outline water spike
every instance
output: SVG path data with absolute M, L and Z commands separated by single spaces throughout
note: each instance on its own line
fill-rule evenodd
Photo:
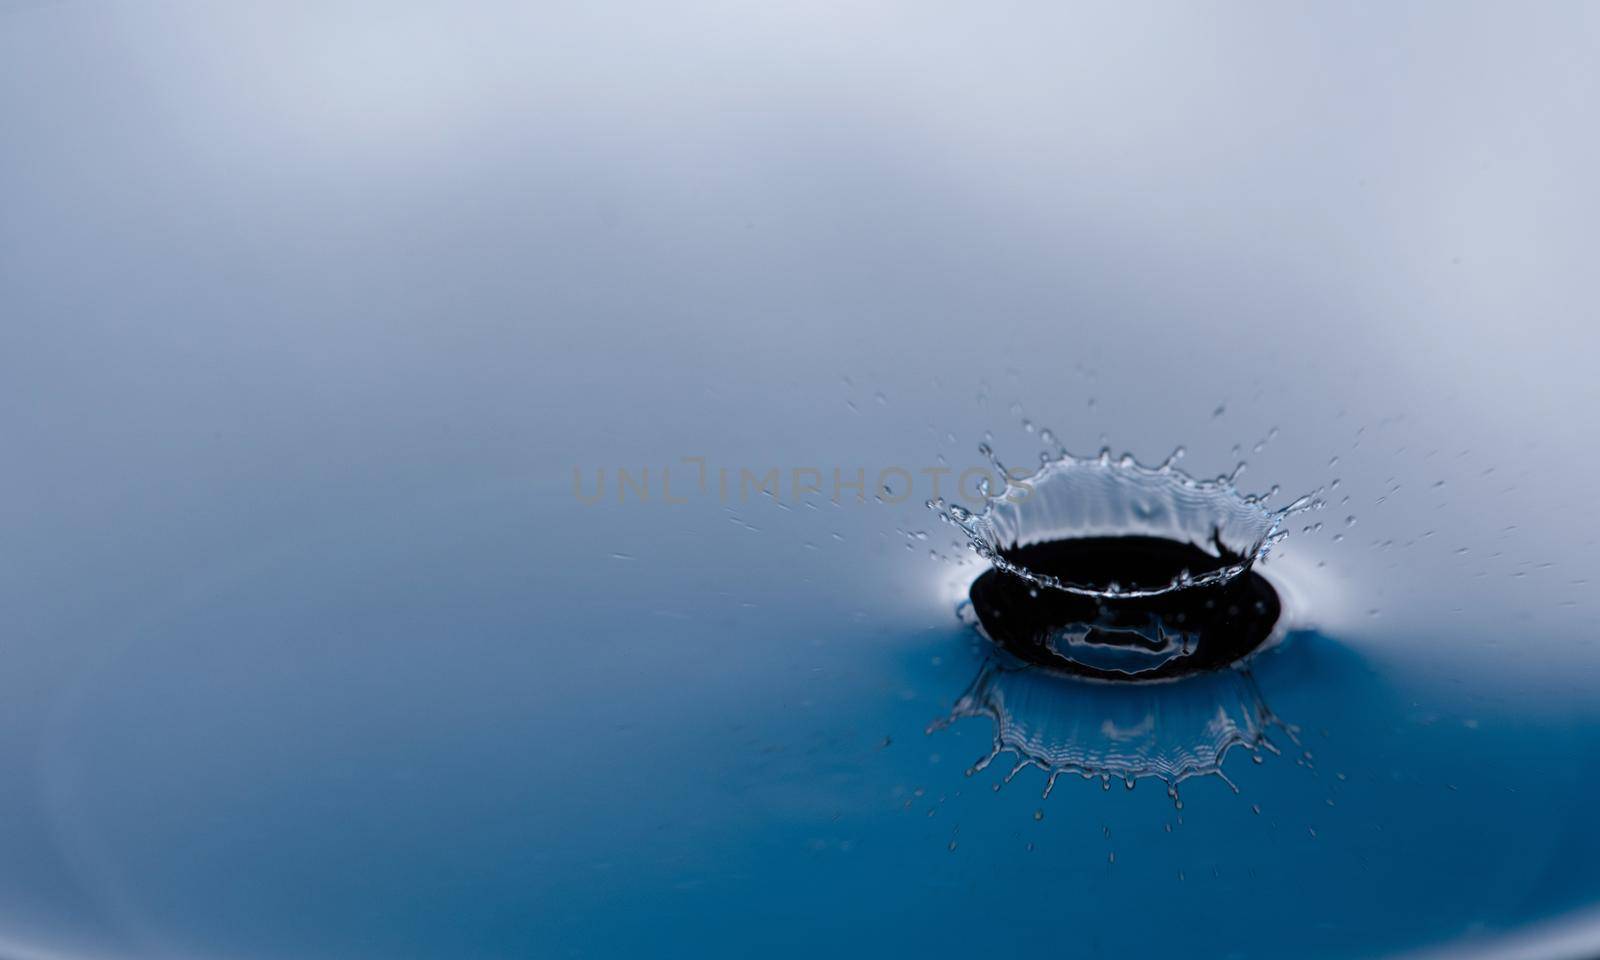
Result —
M 1319 490 L 1300 496 L 1279 511 L 1284 515 L 1289 515 L 1315 508 L 1318 503 L 1317 496 L 1322 491 Z
M 1002 482 L 1006 482 L 1010 476 L 1010 472 L 1003 462 L 990 450 L 986 455 L 990 463 L 1000 475 Z

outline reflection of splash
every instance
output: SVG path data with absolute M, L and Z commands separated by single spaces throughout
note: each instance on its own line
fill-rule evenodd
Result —
M 1098 682 L 1069 676 L 998 653 L 990 657 L 948 716 L 930 725 L 929 734 L 966 717 L 988 717 L 994 724 L 993 748 L 967 771 L 970 776 L 986 768 L 1003 753 L 1017 758 L 1005 781 L 1031 766 L 1046 772 L 1045 796 L 1049 795 L 1059 775 L 1071 772 L 1109 787 L 1112 780 L 1122 780 L 1130 789 L 1139 778 L 1154 777 L 1164 782 L 1178 807 L 1177 784 L 1193 776 L 1213 775 L 1234 787 L 1221 768 L 1227 753 L 1236 747 L 1248 750 L 1259 763 L 1262 752 L 1279 753 L 1268 734 L 1274 727 L 1298 747 L 1297 730 L 1274 715 L 1261 696 L 1252 673 L 1242 668 L 1199 674 L 1171 682 L 1138 684 Z

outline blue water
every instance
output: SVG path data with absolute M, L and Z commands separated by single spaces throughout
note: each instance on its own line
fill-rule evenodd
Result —
M 0 611 L 0 954 L 25 958 L 972 955 L 1355 958 L 1533 943 L 1531 956 L 1583 955 L 1599 889 L 1596 543 L 1595 228 L 1595 15 L 1581 5 L 1291 12 L 1271 4 L 1214 10 L 606 5 L 579 10 L 483 4 L 0 3 Z M 1045 801 L 1041 772 L 964 774 L 992 737 L 978 717 L 932 732 L 990 655 L 955 607 L 980 568 L 927 509 L 927 467 L 980 465 L 979 442 L 1025 466 L 1040 446 L 1024 415 L 1084 453 L 1107 443 L 1154 463 L 1181 443 L 1197 476 L 1249 462 L 1242 486 L 1327 497 L 1262 570 L 1284 595 L 1289 634 L 1252 667 L 1263 698 L 1312 754 L 1227 758 L 1228 778 L 1185 781 L 1180 812 L 1161 786 L 1062 780 Z M 915 480 L 902 503 L 791 494 L 795 468 L 869 476 L 894 466 Z M 777 468 L 781 497 L 739 494 L 740 471 Z M 649 467 L 649 499 L 617 499 L 617 471 Z

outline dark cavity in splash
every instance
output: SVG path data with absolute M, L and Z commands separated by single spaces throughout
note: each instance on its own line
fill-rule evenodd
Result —
M 979 577 L 969 592 L 974 613 L 988 638 L 1021 660 L 1069 673 L 1106 680 L 1137 681 L 1167 679 L 1224 668 L 1237 663 L 1269 639 L 1281 611 L 1279 597 L 1267 581 L 1250 569 L 1224 582 L 1140 598 L 1093 597 L 1036 587 L 1022 578 L 994 568 Z M 1190 544 L 1145 535 L 1064 539 L 1005 550 L 1004 559 L 1030 570 L 1055 575 L 1066 581 L 1101 586 L 1168 582 L 1186 570 L 1194 575 L 1229 562 Z

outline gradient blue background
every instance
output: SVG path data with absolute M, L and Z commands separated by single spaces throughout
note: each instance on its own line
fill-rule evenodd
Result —
M 442 958 L 1026 953 L 1032 956 L 1373 957 L 1452 943 L 1534 942 L 1600 898 L 1594 506 L 1600 129 L 1594 121 L 1600 22 L 1587 4 L 1489 4 L 241 3 L 0 0 L 0 955 L 22 958 Z M 990 735 L 975 719 L 927 736 L 982 660 L 952 607 L 976 569 L 927 559 L 950 539 L 918 505 L 724 502 L 579 504 L 571 472 L 672 467 L 679 493 L 702 455 L 715 470 L 965 465 L 987 429 L 1009 461 L 1034 456 L 1012 403 L 1083 451 L 1107 441 L 1154 462 L 1182 442 L 1197 473 L 1226 470 L 1240 444 L 1252 484 L 1297 492 L 1342 479 L 1320 535 L 1293 537 L 1266 571 L 1288 593 L 1296 635 L 1257 667 L 1264 697 L 1303 733 L 1317 763 L 1229 761 L 1240 796 L 1214 781 L 1186 784 L 1182 826 L 1164 792 L 1066 781 L 1041 805 L 1037 771 L 994 794 L 997 773 L 963 777 Z

